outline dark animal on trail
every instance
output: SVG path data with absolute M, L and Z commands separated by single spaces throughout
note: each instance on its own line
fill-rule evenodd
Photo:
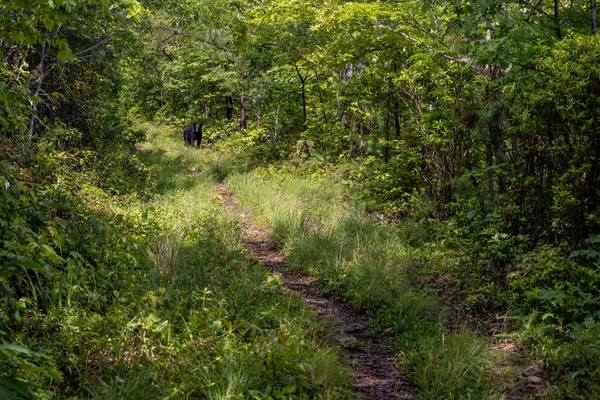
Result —
M 183 135 L 184 140 L 186 145 L 193 146 L 197 141 L 197 147 L 200 148 L 202 137 L 202 123 L 193 122 L 193 124 L 185 129 Z

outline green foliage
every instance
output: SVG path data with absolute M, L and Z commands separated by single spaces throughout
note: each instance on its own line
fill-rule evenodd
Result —
M 22 312 L 34 307 L 40 314 L 27 316 L 31 322 L 72 301 L 102 315 L 115 301 L 107 293 L 127 284 L 126 265 L 153 261 L 162 273 L 173 273 L 187 247 L 182 241 L 188 229 L 156 230 L 164 222 L 143 205 L 154 197 L 194 190 L 198 170 L 220 182 L 263 165 L 251 179 L 269 181 L 261 190 L 283 190 L 284 195 L 272 195 L 288 207 L 271 202 L 263 222 L 274 228 L 273 240 L 288 251 L 296 267 L 306 268 L 319 252 L 324 289 L 368 310 L 382 309 L 381 320 L 414 314 L 416 291 L 397 302 L 396 296 L 406 288 L 389 286 L 388 280 L 409 281 L 420 289 L 445 276 L 458 286 L 458 307 L 474 317 L 491 313 L 540 314 L 540 331 L 564 328 L 574 333 L 586 353 L 595 343 L 589 334 L 598 317 L 596 270 L 600 256 L 597 235 L 600 227 L 600 143 L 597 132 L 600 86 L 600 49 L 598 36 L 589 34 L 590 9 L 581 2 L 526 4 L 491 2 L 344 2 L 199 0 L 201 1 L 5 1 L 0 8 L 0 153 L 1 160 L 3 257 L 8 269 L 0 271 L 4 317 L 19 323 L 2 322 L 3 343 L 20 345 L 2 352 L 12 386 L 27 379 L 31 397 L 51 396 L 42 389 L 57 376 L 49 373 L 60 359 L 7 337 L 22 327 Z M 135 126 L 130 115 L 180 126 L 168 132 L 169 142 L 157 137 L 155 128 L 146 128 L 159 159 L 179 148 L 183 128 L 195 120 L 204 122 L 204 143 L 218 149 L 198 159 L 196 150 L 177 151 L 177 161 L 160 164 L 132 151 L 147 135 Z M 587 358 L 564 356 L 577 353 L 565 334 L 550 341 L 544 355 L 557 349 L 570 365 L 556 367 L 556 383 L 566 373 L 565 395 L 594 395 L 590 377 L 577 371 L 576 364 L 588 365 Z M 218 367 L 237 384 L 215 383 L 211 396 L 233 396 L 255 384 L 247 364 L 234 362 Z M 123 382 L 91 384 L 95 395 L 125 397 L 150 384 L 143 372 L 128 370 Z M 363 209 L 382 222 L 395 221 L 406 248 L 390 246 L 392 234 L 362 222 Z M 296 383 L 252 392 L 256 398 L 301 396 L 302 390 Z M 419 274 L 394 271 L 395 263 L 419 265 Z M 247 198 L 260 198 L 260 191 L 245 187 Z M 123 243 L 116 232 L 128 232 L 132 243 Z M 351 197 L 349 208 L 330 206 Z M 326 179 L 340 183 L 324 190 L 321 186 Z M 283 168 L 273 167 L 283 159 L 294 160 Z M 338 163 L 343 179 L 330 171 Z M 150 259 L 139 246 L 153 249 Z M 595 366 L 581 367 L 592 376 Z M 132 315 L 120 315 L 119 324 Z M 57 314 L 48 321 L 63 321 Z
M 279 280 L 267 274 L 265 267 L 247 259 L 239 247 L 240 223 L 226 212 L 216 198 L 210 168 L 196 149 L 183 148 L 174 154 L 163 151 L 180 143 L 179 133 L 157 138 L 157 129 L 146 129 L 151 140 L 145 152 L 132 157 L 127 146 L 110 156 L 90 153 L 67 154 L 49 145 L 77 137 L 77 132 L 57 127 L 44 152 L 32 161 L 39 171 L 19 169 L 4 162 L 1 173 L 0 232 L 2 236 L 0 283 L 0 395 L 9 398 L 59 398 L 73 396 L 100 398 L 161 398 L 173 396 L 289 398 L 348 397 L 345 375 L 336 364 L 336 350 L 325 346 L 322 328 L 297 297 L 281 292 Z M 137 176 L 131 166 L 142 165 L 145 172 Z M 203 173 L 189 173 L 191 164 L 202 169 Z M 136 188 L 143 188 L 147 196 L 139 197 Z
M 309 164 L 305 166 L 258 169 L 249 174 L 229 176 L 227 182 L 241 202 L 272 230 L 272 241 L 287 253 L 290 266 L 318 275 L 322 292 L 340 298 L 374 316 L 374 330 L 394 332 L 394 343 L 400 351 L 400 363 L 406 368 L 415 371 L 414 380 L 423 396 L 430 398 L 465 398 L 480 398 L 492 390 L 485 381 L 490 359 L 483 341 L 467 331 L 448 333 L 438 321 L 445 319 L 445 310 L 436 297 L 426 290 L 421 289 L 411 277 L 411 267 L 419 256 L 428 256 L 426 248 L 417 254 L 399 238 L 396 228 L 377 225 L 363 216 L 360 201 L 352 199 L 353 193 L 340 183 L 336 172 L 318 168 L 314 170 Z
M 595 319 L 589 318 L 582 323 L 574 323 L 558 328 L 548 322 L 541 313 L 534 313 L 524 319 L 520 335 L 523 343 L 531 354 L 544 360 L 545 369 L 554 376 L 556 384 L 550 388 L 550 397 L 559 398 L 593 398 L 598 392 L 598 377 L 600 373 L 598 332 L 599 326 Z
M 514 291 L 515 302 L 522 311 L 533 309 L 542 313 L 541 320 L 563 326 L 575 323 L 582 323 L 587 320 L 599 320 L 600 316 L 598 287 L 600 283 L 600 277 L 596 267 L 587 267 L 565 257 L 564 258 L 556 248 L 546 247 L 525 256 L 511 277 L 511 285 Z
M 388 163 L 383 163 L 372 156 L 360 163 L 357 171 L 350 170 L 345 183 L 352 186 L 357 185 L 368 202 L 368 209 L 384 214 L 388 218 L 396 218 L 414 212 L 410 207 L 410 197 L 418 188 L 418 180 L 411 167 L 411 161 L 406 157 L 396 156 Z
M 422 344 L 422 349 L 416 357 L 415 364 L 420 367 L 416 369 L 415 380 L 423 390 L 423 397 L 428 398 L 469 399 L 479 399 L 483 397 L 485 392 L 490 393 L 490 388 L 485 376 L 487 368 L 492 364 L 486 353 L 486 344 L 481 338 L 475 337 L 471 332 L 464 330 L 448 336 L 442 336 L 441 347 L 438 340 L 429 340 Z

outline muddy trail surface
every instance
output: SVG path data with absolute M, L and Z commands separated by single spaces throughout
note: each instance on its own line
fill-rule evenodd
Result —
M 272 272 L 280 275 L 284 288 L 299 295 L 307 306 L 315 312 L 324 326 L 330 327 L 332 338 L 341 348 L 344 361 L 351 369 L 351 377 L 354 391 L 366 399 L 378 400 L 391 399 L 418 399 L 413 394 L 406 375 L 395 366 L 396 354 L 386 350 L 376 337 L 371 336 L 365 326 L 368 317 L 343 303 L 318 294 L 316 278 L 293 272 L 287 267 L 284 255 L 269 244 L 268 231 L 253 224 L 251 216 L 242 209 L 232 198 L 224 184 L 218 184 L 217 190 L 224 205 L 233 213 L 241 218 L 244 224 L 244 231 L 242 237 L 243 244 L 253 257 L 267 267 Z

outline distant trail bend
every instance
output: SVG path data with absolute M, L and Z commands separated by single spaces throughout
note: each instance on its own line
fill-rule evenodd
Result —
M 299 295 L 307 306 L 315 312 L 324 325 L 333 326 L 332 339 L 339 344 L 343 351 L 344 360 L 352 369 L 351 376 L 354 391 L 364 399 L 375 400 L 401 399 L 414 400 L 418 399 L 411 392 L 406 373 L 399 370 L 395 365 L 396 356 L 383 348 L 376 338 L 371 337 L 365 327 L 367 317 L 344 303 L 317 294 L 315 278 L 292 272 L 287 268 L 284 255 L 279 251 L 271 247 L 268 240 L 269 232 L 253 224 L 251 217 L 234 201 L 224 184 L 217 184 L 217 190 L 222 202 L 232 213 L 241 217 L 244 224 L 244 231 L 242 237 L 243 244 L 253 257 L 271 270 L 281 275 L 283 287 Z

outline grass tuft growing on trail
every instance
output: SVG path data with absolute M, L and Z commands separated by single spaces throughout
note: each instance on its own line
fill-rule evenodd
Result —
M 500 397 L 502 389 L 494 387 L 487 375 L 491 359 L 486 341 L 464 328 L 454 331 L 444 327 L 445 307 L 435 294 L 415 284 L 414 275 L 419 273 L 415 266 L 424 249 L 410 247 L 407 233 L 398 228 L 378 225 L 366 217 L 360 202 L 347 187 L 341 185 L 334 174 L 305 173 L 300 169 L 282 167 L 279 171 L 272 168 L 258 169 L 248 174 L 234 174 L 227 179 L 227 184 L 240 202 L 252 212 L 258 222 L 271 229 L 273 243 L 285 251 L 290 267 L 317 275 L 323 292 L 342 299 L 374 316 L 373 330 L 394 333 L 393 345 L 398 349 L 399 364 L 412 373 L 412 378 L 424 399 L 475 399 Z

